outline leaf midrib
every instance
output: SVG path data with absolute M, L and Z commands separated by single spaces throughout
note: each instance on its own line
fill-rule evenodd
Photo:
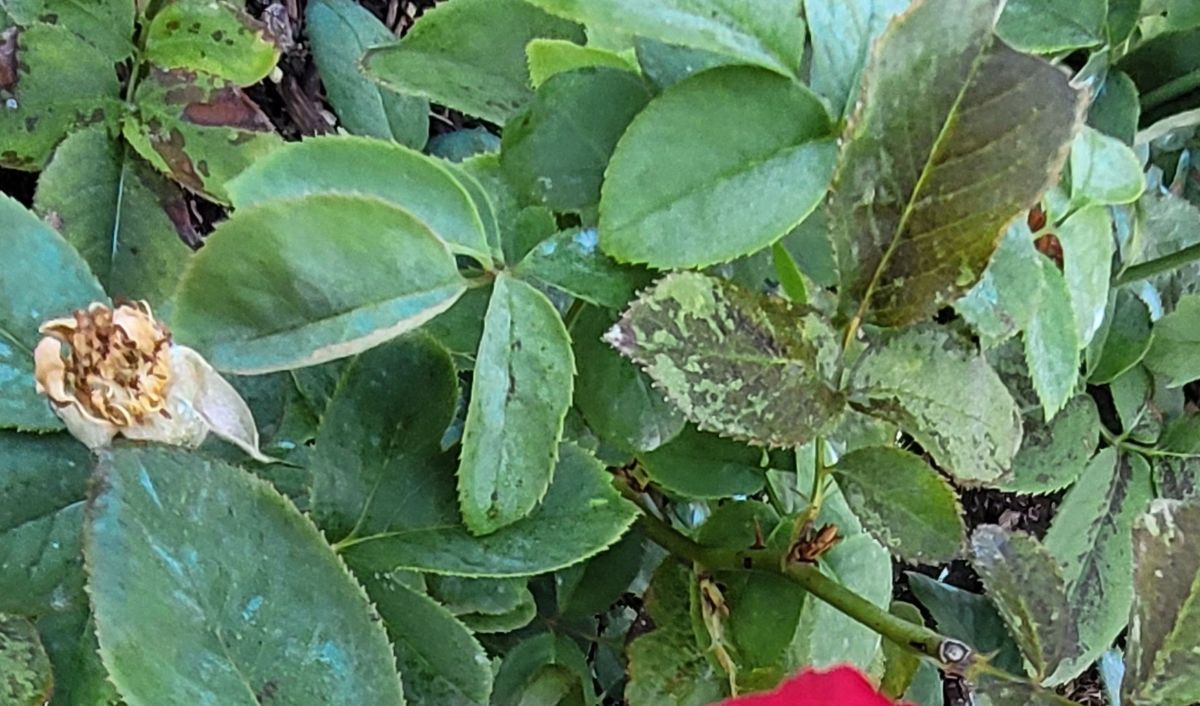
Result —
M 918 199 L 917 195 L 923 192 L 925 183 L 932 171 L 934 156 L 938 154 L 945 139 L 955 123 L 959 109 L 966 94 L 972 86 L 979 69 L 995 40 L 994 33 L 979 49 L 946 117 L 924 163 L 916 184 L 906 200 L 904 211 L 892 234 L 892 239 L 875 269 L 866 289 L 854 318 L 855 321 L 861 321 L 869 308 L 872 297 L 892 257 L 904 239 L 903 236 Z

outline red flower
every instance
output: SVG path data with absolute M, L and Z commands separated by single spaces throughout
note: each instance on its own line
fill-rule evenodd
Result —
M 722 702 L 717 706 L 899 706 L 894 702 L 880 694 L 862 674 L 852 667 L 842 666 L 825 671 L 808 669 L 780 685 L 775 691 L 739 697 Z

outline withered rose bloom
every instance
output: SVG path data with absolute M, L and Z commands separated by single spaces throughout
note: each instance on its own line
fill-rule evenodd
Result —
M 74 436 L 92 449 L 108 446 L 115 436 L 193 447 L 200 445 L 210 431 L 234 443 L 259 460 L 271 460 L 259 451 L 257 431 L 249 408 L 234 389 L 195 350 L 174 344 L 166 326 L 156 320 L 146 302 L 122 303 L 113 308 L 96 302 L 66 318 L 47 321 L 39 328 L 44 337 L 34 349 L 37 389 L 49 399 L 53 409 Z

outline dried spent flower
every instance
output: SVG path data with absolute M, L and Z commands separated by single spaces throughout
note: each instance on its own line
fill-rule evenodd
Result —
M 258 436 L 251 411 L 232 386 L 194 350 L 173 343 L 169 329 L 155 318 L 146 302 L 122 303 L 113 308 L 97 301 L 69 317 L 47 321 L 39 328 L 44 337 L 34 350 L 37 390 L 48 398 L 53 409 L 74 436 L 92 449 L 108 446 L 116 435 L 195 448 L 211 433 L 232 442 L 260 461 L 271 461 L 258 448 Z

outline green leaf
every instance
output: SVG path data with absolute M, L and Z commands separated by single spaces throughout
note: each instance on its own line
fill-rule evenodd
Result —
M 807 593 L 785 577 L 767 572 L 727 571 L 701 577 L 692 608 L 693 618 L 702 617 L 703 628 L 697 628 L 697 635 L 707 634 L 702 639 L 726 650 L 735 669 L 728 674 L 741 690 L 756 690 L 775 686 L 792 667 L 790 651 L 807 602 Z M 778 515 L 767 505 L 752 501 L 739 501 L 722 505 L 715 509 L 696 534 L 696 541 L 705 546 L 739 550 L 753 544 L 764 535 L 772 536 L 781 524 Z M 710 657 L 715 666 L 725 669 L 725 663 Z M 790 526 L 785 526 L 784 532 L 790 532 Z
M 1132 703 L 1140 705 L 1183 706 L 1200 699 L 1200 662 L 1196 650 L 1196 637 L 1200 632 L 1200 604 L 1196 599 L 1200 583 L 1200 498 L 1187 501 L 1157 500 L 1134 527 L 1134 597 L 1126 656 L 1125 692 Z
M 603 249 L 619 261 L 645 263 L 660 269 L 709 265 L 757 251 L 781 238 L 814 210 L 826 192 L 835 156 L 829 120 L 817 97 L 800 84 L 760 69 L 731 67 L 706 71 L 670 87 L 635 118 L 616 147 L 606 173 L 600 205 L 600 233 Z
M 1200 415 L 1185 415 L 1174 420 L 1167 426 L 1158 442 L 1158 447 L 1165 451 L 1184 455 L 1180 457 L 1165 455 L 1153 458 L 1154 485 L 1159 497 L 1174 499 L 1185 499 L 1197 494 L 1200 489 Z
M 639 364 L 687 418 L 704 430 L 766 446 L 798 446 L 833 427 L 845 407 L 843 395 L 829 387 L 838 353 L 835 333 L 823 319 L 778 299 L 759 296 L 727 282 L 698 273 L 684 272 L 667 275 L 633 303 L 605 339 L 624 355 Z
M 124 61 L 134 52 L 134 46 L 132 40 L 136 11 L 135 0 L 5 0 L 0 12 L 6 13 L 14 24 L 27 28 L 41 22 L 65 28 L 95 47 L 113 63 Z M 0 13 L 0 24 L 5 24 Z
M 1053 673 L 1059 664 L 1078 655 L 1080 650 L 1074 614 L 1067 603 L 1066 587 L 1062 573 L 1054 557 L 1031 536 L 1021 533 L 1010 533 L 996 525 L 983 525 L 976 529 L 972 537 L 973 565 L 1025 658 L 1031 675 L 1040 681 Z
M 713 499 L 755 494 L 764 488 L 767 468 L 762 450 L 711 434 L 698 431 L 689 425 L 670 442 L 654 450 L 638 454 L 638 459 L 650 480 L 671 492 L 688 498 Z
M 404 95 L 377 85 L 363 76 L 359 69 L 359 61 L 369 47 L 390 42 L 395 38 L 390 30 L 364 7 L 350 0 L 316 0 L 306 5 L 306 26 L 314 61 L 318 67 L 329 103 L 337 114 L 341 125 L 352 134 L 392 140 L 414 149 L 421 149 L 425 145 L 429 130 L 429 104 L 427 99 Z
M 1080 115 L 1080 95 L 1063 72 L 1045 61 L 1017 53 L 995 40 L 992 30 L 1001 0 L 923 0 L 914 4 L 882 37 L 866 70 L 861 106 L 847 128 L 829 209 L 842 278 L 842 302 L 862 319 L 894 326 L 926 318 L 964 293 L 979 279 L 1006 226 L 1055 181 Z M 1004 95 L 1005 110 L 994 110 L 995 96 Z
M 4 252 L 5 266 L 0 269 L 0 428 L 16 427 L 27 430 L 51 430 L 63 428 L 45 399 L 35 391 L 33 350 L 42 336 L 37 331 L 43 321 L 68 315 L 94 301 L 105 301 L 105 295 L 83 258 L 60 235 L 13 199 L 0 194 L 0 252 Z
M 0 702 L 14 706 L 36 706 L 47 703 L 54 690 L 50 661 L 44 649 L 34 625 L 24 618 L 0 614 Z
M 564 420 L 572 398 L 574 365 L 569 336 L 557 311 L 546 297 L 531 286 L 502 274 L 495 282 L 484 323 L 463 436 L 463 447 L 459 473 L 459 498 L 466 525 L 476 534 L 488 534 L 517 521 L 529 514 L 545 494 L 553 476 Z
M 591 673 L 587 660 L 574 641 L 565 635 L 543 633 L 524 640 L 507 652 L 497 674 L 491 703 L 497 706 L 532 706 L 541 704 L 560 706 L 596 706 L 597 700 L 592 692 Z
M 1040 305 L 1025 332 L 1024 338 L 1026 362 L 1033 386 L 1042 405 L 1046 420 L 1050 420 L 1074 394 L 1079 375 L 1080 345 L 1076 330 L 1077 320 L 1072 309 L 1072 292 L 1065 278 L 1050 259 L 1039 256 L 1038 264 L 1041 271 L 1042 289 Z
M 862 73 L 872 46 L 893 18 L 908 7 L 910 0 L 804 0 L 804 8 L 813 47 L 811 85 L 814 91 L 826 98 L 833 107 L 833 113 L 840 116 L 851 112 L 860 89 Z
M 482 334 L 484 320 L 491 294 L 491 286 L 470 288 L 445 312 L 424 325 L 420 330 L 427 332 L 436 339 L 453 354 L 456 364 L 460 370 L 472 370 Z
M 1156 322 L 1153 327 L 1153 341 L 1145 357 L 1145 365 L 1155 372 L 1168 378 L 1170 386 L 1179 386 L 1200 377 L 1200 357 L 1197 352 L 1200 341 L 1200 294 L 1190 294 L 1181 299 L 1176 310 Z
M 430 100 L 501 125 L 519 113 L 533 98 L 525 55 L 525 46 L 535 38 L 562 39 L 582 43 L 584 38 L 580 26 L 553 17 L 520 0 L 457 0 L 425 13 L 400 42 L 391 45 L 369 49 L 362 61 L 368 76 L 399 92 L 426 97 Z
M 181 451 L 152 448 L 110 450 L 101 460 L 96 495 L 89 504 L 85 552 L 102 660 L 122 695 L 132 703 L 209 703 L 256 705 L 270 697 L 284 703 L 403 703 L 399 679 L 384 631 L 374 619 L 365 595 L 326 544 L 315 527 L 268 484 L 236 468 Z
M 1111 219 L 1106 208 L 1095 206 L 1078 210 L 1057 227 L 1056 233 L 1061 245 L 1063 254 L 1063 274 L 1070 293 L 1069 300 L 1074 313 L 1079 346 L 1085 348 L 1102 324 L 1106 310 L 1114 251 Z
M 643 288 L 650 283 L 652 276 L 646 268 L 619 264 L 602 252 L 599 246 L 599 237 L 595 228 L 573 228 L 556 233 L 531 249 L 514 269 L 515 275 L 554 287 L 598 306 L 617 308 L 624 306 Z
M 527 60 L 532 84 L 535 89 L 540 88 L 548 79 L 557 74 L 590 67 L 603 67 L 635 72 L 639 69 L 633 61 L 618 53 L 590 45 L 584 46 L 565 40 L 535 38 L 526 45 Z
M 561 569 L 591 557 L 616 541 L 635 519 L 638 510 L 618 496 L 599 462 L 577 447 L 567 444 L 562 447 L 554 479 L 543 501 L 526 518 L 482 538 L 473 535 L 460 525 L 454 497 L 452 471 L 418 476 L 426 483 L 421 501 L 429 513 L 388 531 L 344 543 L 343 553 L 352 565 L 376 571 L 406 568 L 435 573 L 475 577 L 529 576 Z
M 226 182 L 282 144 L 271 122 L 258 106 L 234 84 L 213 76 L 182 70 L 166 71 L 152 68 L 149 75 L 138 85 L 135 101 L 137 119 L 124 121 L 123 134 L 133 148 L 158 169 L 189 189 L 221 203 L 227 203 Z
M 786 676 L 791 667 L 788 651 L 801 620 L 807 594 L 788 578 L 774 573 L 738 571 L 718 573 L 713 577 L 719 584 L 724 602 L 729 611 L 725 623 L 727 640 L 737 666 L 736 678 L 740 688 L 748 690 L 774 686 Z
M 450 253 L 436 235 L 406 211 L 377 199 L 359 196 L 322 194 L 239 209 L 207 239 L 205 248 L 192 259 L 181 283 L 173 324 L 178 339 L 202 351 L 215 367 L 233 372 L 258 373 L 314 365 L 361 352 L 415 328 L 450 307 L 466 288 Z M 351 213 L 357 228 L 345 228 Z
M 635 638 L 628 646 L 629 678 L 625 693 L 630 706 L 660 706 L 665 703 L 681 706 L 705 706 L 723 698 L 727 693 L 723 679 L 714 673 L 693 632 L 688 606 L 693 578 L 690 570 L 672 561 L 665 561 L 655 572 L 645 596 L 645 606 L 654 629 Z
M 1078 702 L 1067 699 L 1026 679 L 992 669 L 980 670 L 972 685 L 971 696 L 979 706 L 1078 706 Z
M 615 544 L 583 564 L 578 564 L 555 574 L 555 596 L 560 615 L 570 618 L 582 618 L 590 621 L 594 615 L 606 612 L 616 603 L 638 578 L 647 557 L 647 543 L 641 532 L 631 531 Z
M 1084 127 L 1072 144 L 1070 154 L 1071 201 L 1075 205 L 1099 204 L 1103 205 L 1132 203 L 1138 200 L 1145 188 L 1145 182 L 1142 172 L 1141 162 L 1130 147 L 1118 140 L 1089 127 Z
M 1077 48 L 1093 46 L 1104 42 L 1108 7 L 1107 0 L 1010 0 L 1005 6 L 996 29 L 999 37 L 1014 48 L 1026 52 L 1049 54 Z
M 1150 413 L 1150 406 L 1155 390 L 1155 384 L 1152 373 L 1144 366 L 1136 366 L 1109 384 L 1109 392 L 1119 421 L 1124 431 L 1141 441 L 1153 441 L 1157 436 L 1158 431 L 1156 421 Z M 1147 424 L 1152 426 L 1153 434 L 1148 438 L 1142 438 L 1142 426 Z
M 938 630 L 948 636 L 964 642 L 980 653 L 991 655 L 991 663 L 998 668 L 1017 674 L 1022 672 L 1022 658 L 999 613 L 988 597 L 961 589 L 915 572 L 907 572 L 908 584 L 913 594 L 929 612 Z
M 984 347 L 989 348 L 1026 329 L 1039 314 L 1039 307 L 1044 296 L 1041 257 L 1035 249 L 1031 232 L 1023 220 L 1017 220 L 1006 232 L 979 282 L 954 304 L 955 308 L 980 336 Z
M 81 605 L 62 613 L 50 612 L 38 617 L 37 626 L 41 640 L 51 661 L 54 683 L 52 706 L 122 706 L 123 703 L 108 678 L 100 658 L 92 617 L 85 600 Z
M 921 661 L 918 667 L 911 684 L 903 697 L 905 701 L 918 706 L 943 706 L 944 687 L 942 676 L 938 668 L 931 661 Z M 889 643 L 885 641 L 884 647 L 886 650 Z
M 459 616 L 473 614 L 498 615 L 512 610 L 528 599 L 533 601 L 527 586 L 528 580 L 524 578 L 469 578 L 431 574 L 425 577 L 429 595 L 453 614 Z
M 741 62 L 729 55 L 662 42 L 643 36 L 634 37 L 635 53 L 643 73 L 654 86 L 661 91 L 695 74 L 721 66 L 739 65 Z
M 748 64 L 764 67 L 789 77 L 799 73 L 805 33 L 801 0 L 764 0 L 751 6 L 736 0 L 660 0 L 651 4 L 636 0 L 529 0 L 534 4 L 550 12 L 593 27 L 728 55 Z
M 63 26 L 37 23 L 27 27 L 5 29 L 0 44 L 14 43 L 15 47 L 15 84 L 0 88 L 0 103 L 4 103 L 4 110 L 0 110 L 0 166 L 28 170 L 38 170 L 44 166 L 57 143 L 72 130 L 96 123 L 114 124 L 122 110 L 119 98 L 119 88 L 112 59 Z
M 576 320 L 572 333 L 578 376 L 575 393 L 575 403 L 592 430 L 602 439 L 633 451 L 653 451 L 677 436 L 684 427 L 685 419 L 651 384 L 650 379 L 634 365 L 624 359 L 602 340 L 602 335 L 612 322 L 611 316 L 604 310 L 589 308 Z
M 1186 103 L 1182 106 L 1172 104 L 1192 90 L 1200 78 L 1200 59 L 1194 49 L 1195 43 L 1200 34 L 1200 27 L 1170 29 L 1142 42 L 1117 63 L 1117 68 L 1127 73 L 1132 79 L 1139 90 L 1143 111 L 1142 124 L 1150 125 L 1177 112 L 1180 107 L 1193 107 L 1195 103 Z
M 880 683 L 880 692 L 890 698 L 902 698 L 913 682 L 922 661 L 916 653 L 885 639 L 882 643 L 885 665 L 885 671 Z M 915 605 L 901 601 L 893 601 L 889 611 L 893 615 L 917 625 L 924 625 L 924 618 L 920 610 Z
M 1100 418 L 1094 401 L 1087 395 L 1079 395 L 1068 402 L 1053 420 L 1047 424 L 1041 414 L 1026 414 L 1024 422 L 1022 446 L 1012 462 L 1011 470 L 990 485 L 1007 492 L 1035 494 L 1050 493 L 1063 489 L 1075 481 L 1083 472 L 1098 443 L 1100 435 Z
M 870 670 L 880 657 L 880 635 L 821 600 L 808 600 L 796 636 L 789 650 L 789 661 L 793 671 L 805 666 L 823 668 L 848 663 L 863 671 Z M 851 534 L 822 557 L 823 570 L 828 576 L 881 609 L 887 610 L 892 596 L 892 575 L 888 552 L 871 537 L 864 534 Z M 849 533 L 853 528 L 839 521 L 839 529 Z
M 223 0 L 173 0 L 155 13 L 148 27 L 142 59 L 162 68 L 196 70 L 245 87 L 267 77 L 280 57 L 280 49 L 263 24 L 248 15 L 240 7 Z
M 1022 430 L 1019 410 L 1000 378 L 983 357 L 962 347 L 936 328 L 915 328 L 892 336 L 865 352 L 852 384 L 867 401 L 865 411 L 896 424 L 912 435 L 940 466 L 960 481 L 970 483 L 987 482 L 1000 477 L 1009 466 L 1020 445 Z M 955 385 L 946 385 L 947 380 L 957 381 Z
M 1044 540 L 1045 547 L 1063 570 L 1068 592 L 1067 606 L 1076 620 L 1082 652 L 1076 657 L 1064 661 L 1045 683 L 1053 687 L 1074 678 L 1110 648 L 1127 623 L 1133 598 L 1132 529 L 1134 520 L 1144 512 L 1153 494 L 1150 469 L 1144 458 L 1136 455 L 1118 457 L 1116 450 L 1108 447 L 1096 456 L 1056 510 L 1053 522 Z
M 965 531 L 960 504 L 953 488 L 919 457 L 897 448 L 871 447 L 854 451 L 842 457 L 832 469 L 847 502 L 869 533 L 894 554 L 908 562 L 930 564 L 946 563 L 958 557 L 965 543 Z
M 94 126 L 70 135 L 60 146 L 38 182 L 34 203 L 36 211 L 55 226 L 86 260 L 107 291 L 113 296 L 150 301 L 161 315 L 173 292 L 190 252 L 180 236 L 199 238 L 192 228 L 183 193 L 111 139 L 102 127 Z
M 339 136 L 314 138 L 288 145 L 257 162 L 228 184 L 228 192 L 235 207 L 241 209 L 270 202 L 319 194 L 369 195 L 404 209 L 430 229 L 454 251 L 475 257 L 486 265 L 491 263 L 484 222 L 466 186 L 440 161 L 400 145 L 373 139 Z M 313 164 L 321 164 L 321 169 L 312 169 Z
M 495 614 L 472 613 L 460 616 L 460 620 L 475 634 L 503 633 L 511 632 L 530 625 L 537 616 L 537 605 L 531 593 L 525 593 L 518 604 L 508 611 Z
M 0 612 L 35 616 L 51 609 L 65 610 L 71 602 L 87 603 L 81 593 L 80 538 L 83 504 L 92 464 L 87 449 L 65 433 L 41 436 L 0 431 Z
M 1200 229 L 1195 229 L 1195 224 L 1200 218 L 1200 208 L 1183 198 L 1155 189 L 1144 194 L 1138 203 L 1140 214 L 1137 224 L 1140 228 L 1136 230 L 1123 256 L 1123 264 L 1126 268 L 1172 254 L 1193 245 L 1200 244 Z M 1192 261 L 1174 270 L 1147 279 L 1149 292 L 1144 291 L 1139 294 L 1151 308 L 1154 318 L 1173 310 L 1182 295 L 1200 293 L 1200 262 Z
M 500 138 L 484 127 L 458 129 L 432 137 L 429 141 L 427 148 L 428 154 L 456 163 L 462 162 L 472 157 L 497 153 L 500 148 Z
M 1088 114 L 1088 124 L 1099 131 L 1128 145 L 1133 145 L 1136 135 L 1140 113 L 1137 88 L 1130 77 L 1122 71 L 1111 70 L 1108 74 L 1096 95 Z M 1111 0 L 1110 13 L 1115 9 L 1117 0 Z
M 1091 384 L 1109 383 L 1142 361 L 1152 344 L 1153 337 L 1150 313 L 1145 304 L 1127 289 L 1118 289 L 1114 293 L 1115 300 L 1112 311 L 1104 325 L 1093 340 L 1093 348 L 1100 347 L 1098 359 L 1092 367 L 1088 379 Z
M 420 514 L 419 489 L 395 480 L 438 471 L 435 459 L 441 455 L 441 438 L 454 417 L 459 395 L 454 366 L 447 352 L 426 335 L 413 334 L 364 352 L 347 366 L 323 416 L 310 466 L 313 479 L 311 512 L 330 540 L 388 530 L 404 516 Z
M 534 202 L 558 211 L 576 211 L 599 203 L 602 180 L 614 148 L 629 124 L 650 100 L 650 92 L 640 76 L 627 70 L 591 67 L 555 74 L 541 85 L 529 107 L 522 115 L 507 124 L 502 138 L 501 165 L 513 184 Z
M 401 584 L 384 578 L 371 578 L 364 581 L 368 593 L 387 629 L 405 688 L 406 701 L 414 706 L 471 706 L 487 702 L 492 689 L 492 674 L 486 652 L 463 624 L 448 611 L 423 594 Z

